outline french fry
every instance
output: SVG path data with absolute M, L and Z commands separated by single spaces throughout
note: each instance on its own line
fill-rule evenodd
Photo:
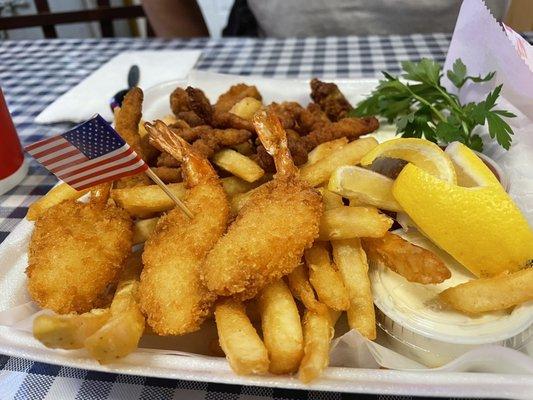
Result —
M 345 204 L 343 204 L 342 196 L 332 192 L 325 188 L 318 188 L 319 192 L 321 193 L 324 206 L 324 211 L 330 210 L 334 208 L 341 207 Z
M 313 246 L 305 251 L 305 258 L 309 273 L 309 281 L 315 290 L 320 301 L 332 309 L 339 311 L 348 309 L 350 305 L 350 301 L 347 290 L 344 286 L 342 279 L 338 271 L 332 266 L 330 258 L 329 252 L 324 242 L 315 242 Z
M 329 353 L 331 340 L 334 334 L 334 326 L 340 314 L 339 312 L 322 313 L 318 313 L 308 310 L 304 312 L 303 324 L 304 346 L 304 354 L 298 372 L 299 378 L 303 383 L 308 383 L 317 378 L 321 373 L 329 364 Z
M 346 145 L 350 141 L 345 137 L 341 137 L 341 138 L 322 143 L 320 144 L 308 153 L 308 162 L 304 165 L 309 165 L 313 164 L 329 155 L 335 151 Z
M 264 176 L 264 171 L 256 162 L 232 149 L 226 148 L 216 153 L 212 158 L 212 162 L 221 168 L 248 182 L 253 182 Z
M 159 219 L 158 217 L 147 219 L 143 219 L 136 221 L 134 225 L 134 229 L 133 244 L 137 244 L 144 243 L 150 236 L 154 230 L 156 226 Z
M 148 186 L 141 186 L 128 188 L 116 189 L 112 190 L 111 197 L 118 205 L 126 210 L 130 215 L 142 218 L 149 217 L 156 213 L 168 210 L 174 208 L 175 204 L 171 198 L 157 185 L 150 185 Z M 168 189 L 178 198 L 183 199 L 186 191 L 184 183 L 167 184 Z
M 164 166 L 160 167 L 153 167 L 151 168 L 154 173 L 165 183 L 178 183 L 182 181 L 181 169 L 179 168 L 167 167 Z
M 253 116 L 262 106 L 262 102 L 252 97 L 246 97 L 236 103 L 229 111 L 229 112 L 238 116 L 243 119 L 251 121 Z
M 142 218 L 148 218 L 152 216 L 156 213 L 166 211 L 174 208 L 175 204 L 159 186 L 155 185 L 116 189 L 112 190 L 111 195 L 112 199 L 121 207 L 128 211 L 130 215 Z M 254 186 L 236 177 L 228 177 L 220 179 L 226 192 L 231 196 L 237 193 L 246 192 Z M 183 199 L 186 191 L 184 183 L 180 183 L 168 184 L 167 186 L 178 198 Z
M 533 267 L 527 267 L 523 269 L 513 273 L 495 276 L 495 277 L 475 279 L 457 286 L 449 288 L 440 293 L 439 297 L 445 303 L 462 312 L 470 314 L 477 314 L 491 311 L 504 310 L 533 299 Z
M 294 297 L 302 302 L 306 308 L 318 313 L 322 313 L 326 311 L 326 306 L 317 300 L 313 288 L 310 283 L 308 278 L 306 269 L 304 264 L 299 264 L 287 277 L 289 286 Z
M 235 176 L 229 176 L 231 177 L 222 178 L 221 181 L 224 189 L 228 196 L 231 197 L 237 194 L 248 192 L 255 187 L 255 184 L 250 183 L 243 180 Z
M 380 213 L 375 207 L 360 207 L 342 206 L 324 212 L 321 218 L 319 232 L 319 240 L 349 239 L 359 237 L 381 237 L 389 230 L 393 223 L 392 219 L 384 214 Z
M 145 319 L 140 309 L 137 292 L 138 292 L 140 271 L 142 267 L 141 254 L 139 251 L 131 255 L 127 261 L 112 302 L 110 308 L 111 315 L 104 325 L 86 339 L 84 344 L 87 349 L 94 358 L 101 363 L 107 363 L 112 362 L 129 354 L 135 350 L 144 331 L 145 325 Z
M 303 337 L 301 323 L 298 309 L 290 290 L 281 279 L 268 285 L 263 289 L 259 296 L 258 301 L 260 310 L 263 336 L 264 343 L 268 351 L 270 362 L 269 372 L 276 374 L 292 373 L 297 370 L 303 355 Z
M 220 345 L 224 352 L 234 372 L 241 375 L 252 374 L 263 374 L 268 372 L 269 364 L 268 351 L 246 314 L 244 305 L 239 301 L 232 299 L 225 299 L 216 305 L 215 312 L 215 319 Z
M 383 209 L 397 212 L 402 211 L 401 207 L 392 195 L 392 188 L 394 181 L 388 177 L 367 169 L 355 166 L 343 166 L 334 171 L 329 181 L 328 188 L 331 191 L 348 198 L 357 200 L 361 203 L 374 206 Z
M 338 149 L 324 158 L 313 164 L 305 166 L 300 169 L 300 177 L 313 186 L 317 186 L 328 180 L 333 172 L 339 167 L 346 165 L 354 165 L 360 162 L 364 155 L 377 146 L 378 142 L 373 137 L 369 137 L 356 140 Z
M 30 205 L 26 217 L 28 220 L 33 221 L 37 220 L 47 209 L 66 200 L 73 200 L 79 198 L 90 191 L 89 189 L 78 191 L 65 183 L 61 183 L 50 190 L 41 198 Z
M 86 339 L 103 326 L 110 317 L 110 313 L 109 309 L 95 309 L 89 312 L 81 314 L 55 315 L 41 315 L 35 318 L 33 322 L 33 336 L 48 348 L 77 349 L 83 348 Z
M 348 323 L 351 329 L 356 329 L 364 336 L 371 340 L 376 339 L 376 327 L 375 314 L 368 270 L 368 265 L 366 255 L 362 247 L 359 239 L 348 239 L 344 240 L 336 240 L 332 241 L 333 257 L 336 264 L 337 265 L 350 299 L 350 307 L 347 311 Z
M 230 208 L 232 215 L 237 215 L 242 207 L 243 207 L 250 198 L 253 193 L 253 189 L 249 191 L 244 193 L 239 193 L 233 196 L 230 201 Z

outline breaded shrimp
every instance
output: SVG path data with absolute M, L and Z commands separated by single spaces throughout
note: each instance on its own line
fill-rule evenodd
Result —
M 267 150 L 274 158 L 277 170 L 274 179 L 256 189 L 224 236 L 220 239 L 209 253 L 201 270 L 201 276 L 208 289 L 222 296 L 236 295 L 242 299 L 252 298 L 267 284 L 291 272 L 299 263 L 305 249 L 311 246 L 318 233 L 318 226 L 322 211 L 322 201 L 318 192 L 299 179 L 298 172 L 289 154 L 285 132 L 275 116 L 264 111 L 258 111 L 254 117 L 254 125 L 263 144 Z
M 26 273 L 28 277 L 28 289 L 31 296 L 41 307 L 51 309 L 60 314 L 73 312 L 82 313 L 105 305 L 110 299 L 108 291 L 116 282 L 124 261 L 131 252 L 133 236 L 133 223 L 125 211 L 113 205 L 106 204 L 108 191 L 99 187 L 93 194 L 90 203 L 82 203 L 70 199 L 48 209 L 36 222 L 29 246 L 29 263 Z
M 180 160 L 184 181 L 188 188 L 184 202 L 194 215 L 194 219 L 190 219 L 178 208 L 173 209 L 160 219 L 153 234 L 145 244 L 143 256 L 144 269 L 141 276 L 140 289 L 140 304 L 149 324 L 155 332 L 161 335 L 179 335 L 197 330 L 209 313 L 216 296 L 208 291 L 200 281 L 198 270 L 208 252 L 226 229 L 229 216 L 229 204 L 222 186 L 214 170 L 207 160 L 193 151 L 188 143 L 168 129 L 161 121 L 156 121 L 155 126 L 147 125 L 147 129 L 154 144 Z

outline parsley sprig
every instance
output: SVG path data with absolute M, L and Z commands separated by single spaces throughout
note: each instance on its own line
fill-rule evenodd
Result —
M 397 133 L 404 137 L 422 137 L 439 144 L 446 144 L 458 140 L 476 151 L 482 151 L 483 145 L 481 137 L 473 132 L 475 127 L 487 124 L 490 137 L 506 149 L 510 148 L 513 132 L 510 126 L 502 117 L 512 118 L 516 116 L 511 112 L 495 108 L 503 85 L 498 86 L 488 94 L 485 100 L 478 103 L 461 104 L 457 95 L 448 92 L 441 84 L 442 70 L 439 64 L 432 60 L 424 58 L 418 63 L 408 61 L 401 63 L 404 73 L 399 77 L 395 77 L 386 72 L 382 72 L 386 79 L 380 81 L 376 89 L 351 112 L 353 116 L 364 116 L 379 115 L 396 124 Z M 476 83 L 487 82 L 494 78 L 496 72 L 490 72 L 485 77 L 467 75 L 467 68 L 461 60 L 457 59 L 447 74 L 448 79 L 460 90 L 468 80 Z

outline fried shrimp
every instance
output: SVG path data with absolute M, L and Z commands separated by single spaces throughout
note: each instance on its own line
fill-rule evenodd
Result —
M 206 159 L 195 152 L 188 143 L 171 132 L 163 122 L 157 121 L 154 125 L 147 125 L 147 129 L 154 144 L 180 160 L 184 181 L 188 189 L 184 201 L 194 215 L 194 219 L 189 219 L 179 208 L 175 208 L 160 218 L 154 232 L 145 244 L 143 259 L 144 266 L 140 283 L 140 304 L 149 324 L 155 332 L 161 335 L 179 335 L 197 330 L 208 315 L 216 296 L 208 291 L 199 279 L 199 269 L 207 253 L 225 231 L 229 216 L 229 204 L 220 181 L 212 167 Z
M 116 206 L 107 204 L 107 192 L 99 187 L 88 204 L 71 200 L 67 200 L 48 209 L 36 222 L 29 246 L 29 263 L 26 273 L 28 277 L 28 288 L 30 295 L 41 307 L 50 309 L 61 314 L 74 312 L 79 313 L 87 312 L 94 308 L 105 306 L 110 299 L 108 291 L 116 282 L 124 261 L 131 252 L 133 236 L 133 224 L 127 213 Z
M 274 179 L 256 189 L 224 236 L 220 239 L 208 254 L 201 270 L 201 277 L 208 289 L 222 296 L 236 295 L 242 299 L 252 298 L 267 284 L 291 272 L 299 263 L 305 249 L 311 246 L 318 233 L 318 226 L 322 211 L 322 204 L 320 194 L 298 178 L 298 171 L 290 156 L 285 132 L 276 117 L 264 111 L 258 111 L 254 117 L 254 125 L 263 144 L 269 153 L 273 155 L 277 170 Z
M 372 262 L 380 262 L 409 281 L 425 284 L 433 284 L 440 283 L 449 278 L 451 274 L 449 270 L 441 259 L 435 254 L 428 250 L 413 244 L 393 233 L 387 232 L 382 238 L 364 238 L 362 242 L 368 257 Z

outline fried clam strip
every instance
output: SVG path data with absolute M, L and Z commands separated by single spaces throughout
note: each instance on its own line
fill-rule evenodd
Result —
M 318 104 L 331 120 L 335 122 L 345 117 L 348 111 L 352 109 L 350 104 L 339 89 L 337 85 L 333 83 L 326 83 L 315 78 L 310 81 L 311 91 L 311 97 L 314 102 Z
M 254 116 L 254 124 L 264 146 L 274 156 L 277 172 L 273 179 L 256 189 L 224 236 L 220 239 L 209 253 L 202 268 L 201 275 L 208 289 L 225 296 L 236 295 L 243 299 L 252 298 L 266 285 L 291 272 L 299 263 L 305 249 L 311 246 L 318 233 L 318 226 L 322 210 L 322 204 L 320 194 L 299 178 L 299 172 L 289 154 L 285 133 L 276 117 L 264 111 L 259 111 Z
M 307 135 L 301 138 L 307 151 L 312 150 L 320 144 L 326 142 L 344 137 L 348 138 L 350 140 L 356 139 L 363 135 L 373 132 L 379 128 L 379 122 L 375 117 L 355 118 L 343 118 L 336 122 L 325 125 L 312 131 Z
M 297 131 L 302 135 L 306 135 L 310 132 L 321 128 L 331 123 L 331 121 L 326 114 L 320 107 L 317 103 L 309 103 L 307 107 L 301 111 L 298 116 Z
M 124 262 L 131 252 L 133 236 L 133 224 L 127 212 L 107 202 L 108 190 L 100 186 L 88 204 L 71 200 L 67 200 L 51 207 L 36 221 L 29 247 L 27 275 L 28 279 L 28 290 L 31 296 L 41 307 L 51 309 L 57 313 L 64 314 L 72 312 L 81 313 L 107 305 L 110 299 L 109 288 L 115 286 Z
M 440 283 L 449 278 L 451 274 L 443 261 L 435 254 L 428 250 L 413 244 L 393 233 L 387 232 L 383 237 L 377 238 L 366 238 L 362 239 L 362 243 L 369 259 L 373 263 L 380 263 L 402 276 L 409 281 L 424 284 L 433 284 Z
M 140 88 L 134 87 L 125 95 L 121 108 L 115 112 L 115 129 L 119 134 L 139 156 L 146 161 L 145 151 L 141 142 L 141 137 L 139 133 L 139 125 L 142 115 L 143 92 Z M 120 188 L 151 184 L 151 180 L 143 173 L 123 178 L 115 182 L 115 187 Z M 146 142 L 145 147 L 150 146 Z
M 279 103 L 273 102 L 267 106 L 267 110 L 277 116 L 280 122 L 284 129 L 293 129 L 295 128 L 301 112 L 305 109 L 297 102 L 285 102 Z
M 229 112 L 234 105 L 241 100 L 247 97 L 251 97 L 261 101 L 262 98 L 259 92 L 255 86 L 250 86 L 243 83 L 231 86 L 229 90 L 221 95 L 219 97 L 214 107 L 215 113 L 224 113 Z
M 528 267 L 513 273 L 500 275 L 493 277 L 475 279 L 457 286 L 446 289 L 439 296 L 441 301 L 464 313 L 471 314 L 477 314 L 491 311 L 504 310 L 533 299 L 533 267 Z
M 225 230 L 228 222 L 229 214 L 229 204 L 221 182 L 209 162 L 193 150 L 189 144 L 169 130 L 167 126 L 160 121 L 156 121 L 155 126 L 147 126 L 151 138 L 157 146 L 165 150 L 181 161 L 181 167 L 186 188 L 184 202 L 195 216 L 190 220 L 179 208 L 175 208 L 159 219 L 154 232 L 145 244 L 143 256 L 144 269 L 141 276 L 140 291 L 140 300 L 143 311 L 151 328 L 160 335 L 180 335 L 197 330 L 208 315 L 216 297 L 200 282 L 199 271 L 206 255 Z
M 205 125 L 192 128 L 171 129 L 171 132 L 192 144 L 193 150 L 200 155 L 207 158 L 211 158 L 215 153 L 224 148 L 237 145 L 247 141 L 251 138 L 252 134 L 250 131 L 239 129 L 218 129 Z M 164 151 L 160 156 L 158 160 L 158 166 L 174 167 L 179 166 L 180 162 Z

